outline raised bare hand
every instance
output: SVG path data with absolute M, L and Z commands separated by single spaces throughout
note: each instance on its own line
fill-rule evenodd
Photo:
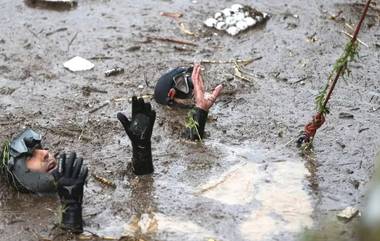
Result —
M 223 88 L 223 85 L 219 85 L 214 89 L 212 93 L 205 92 L 204 83 L 201 73 L 201 68 L 200 64 L 194 64 L 194 66 L 192 74 L 192 79 L 194 87 L 194 94 L 196 107 L 197 107 L 206 111 L 208 111 L 215 102 L 218 96 L 220 95 Z

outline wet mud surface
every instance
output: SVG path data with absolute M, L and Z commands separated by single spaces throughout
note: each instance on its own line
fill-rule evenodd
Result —
M 320 90 L 347 40 L 345 23 L 356 23 L 360 14 L 360 5 L 353 1 L 257 1 L 239 1 L 272 14 L 266 24 L 234 37 L 202 27 L 202 21 L 215 12 L 231 5 L 232 1 L 96 1 L 82 0 L 73 8 L 57 8 L 28 2 L 0 0 L 0 125 L 1 141 L 8 139 L 25 127 L 33 127 L 45 136 L 45 146 L 54 152 L 76 150 L 86 159 L 90 172 L 113 181 L 116 189 L 102 184 L 90 175 L 85 192 L 83 211 L 86 230 L 99 236 L 118 239 L 124 235 L 126 240 L 298 240 L 304 228 L 314 227 L 347 206 L 361 206 L 373 170 L 375 153 L 379 150 L 380 114 L 379 64 L 380 60 L 380 12 L 373 7 L 359 38 L 369 46 L 361 46 L 359 62 L 351 64 L 352 76 L 339 82 L 331 102 L 331 113 L 317 135 L 313 156 L 303 157 L 292 141 L 314 113 L 314 98 Z M 118 111 L 130 112 L 129 98 L 134 94 L 143 95 L 151 94 L 156 80 L 163 73 L 171 68 L 201 60 L 248 59 L 262 57 L 247 66 L 253 77 L 248 81 L 234 77 L 233 64 L 205 64 L 204 78 L 209 89 L 221 82 L 225 84 L 225 93 L 211 110 L 210 119 L 206 127 L 207 137 L 202 145 L 191 143 L 181 137 L 187 110 L 171 110 L 153 103 L 157 116 L 152 142 L 155 173 L 151 176 L 135 177 L 127 166 L 132 154 L 129 140 L 115 117 Z M 2 182 L 0 190 L 0 240 L 68 239 L 53 228 L 59 216 L 57 198 L 19 194 Z M 95 69 L 74 74 L 63 68 L 63 62 L 77 55 L 93 61 Z M 182 20 L 197 37 L 183 34 L 172 19 L 159 15 L 163 11 L 184 12 Z M 152 36 L 176 38 L 195 42 L 197 46 L 145 40 Z M 126 69 L 123 74 L 106 78 L 103 73 L 116 65 Z M 341 112 L 352 114 L 349 118 Z M 340 16 L 330 19 L 341 11 Z

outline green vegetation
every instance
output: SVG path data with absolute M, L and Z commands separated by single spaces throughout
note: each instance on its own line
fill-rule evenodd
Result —
M 358 43 L 356 42 L 350 41 L 345 46 L 343 54 L 338 58 L 333 67 L 333 70 L 329 76 L 328 81 L 328 83 L 318 95 L 315 99 L 317 111 L 320 113 L 324 114 L 328 114 L 330 112 L 329 111 L 328 107 L 324 106 L 324 104 L 326 97 L 327 91 L 329 87 L 329 83 L 332 82 L 333 78 L 338 75 L 343 77 L 348 76 L 346 77 L 350 76 L 351 72 L 349 68 L 348 67 L 349 62 L 350 62 L 354 61 L 357 56 L 358 58 Z
M 15 187 L 17 191 L 19 191 L 17 183 L 13 174 L 9 169 L 8 164 L 8 162 L 10 158 L 9 141 L 6 141 L 3 145 L 1 153 L 0 172 L 0 174 L 6 178 L 7 178 L 8 182 Z
M 1 170 L 2 174 L 6 172 L 4 171 L 7 170 L 7 166 L 9 158 L 9 143 L 7 140 L 3 145 L 1 155 L 0 172 Z
M 189 128 L 191 130 L 195 130 L 198 137 L 200 141 L 201 143 L 202 141 L 202 139 L 200 135 L 198 130 L 199 124 L 197 121 L 195 121 L 193 117 L 195 113 L 195 110 L 193 109 L 189 111 L 186 118 L 185 123 L 186 128 Z

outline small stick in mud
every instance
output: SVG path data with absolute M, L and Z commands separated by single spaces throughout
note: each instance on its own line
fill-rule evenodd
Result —
M 188 35 L 195 36 L 195 33 L 189 30 L 183 22 L 178 22 L 179 29 L 184 33 Z
M 111 181 L 103 177 L 97 175 L 93 173 L 92 172 L 92 177 L 95 177 L 93 178 L 102 184 L 113 188 L 116 188 L 116 184 L 115 184 Z
M 54 34 L 60 32 L 65 31 L 69 28 L 64 27 L 63 28 L 59 28 L 51 32 L 46 33 L 45 36 L 47 37 Z
M 32 35 L 38 39 L 39 39 L 38 35 L 34 32 L 33 32 L 27 25 L 26 28 Z
M 89 111 L 89 113 L 93 113 L 97 111 L 102 108 L 103 108 L 111 103 L 108 101 L 106 101 L 106 102 L 97 107 L 96 107 Z
M 264 57 L 260 56 L 259 57 L 252 59 L 248 59 L 242 60 L 236 59 L 224 61 L 222 60 L 200 60 L 200 63 L 203 64 L 232 64 L 236 63 L 243 64 L 244 66 L 249 64 L 255 61 L 259 60 L 263 58 Z
M 107 94 L 108 92 L 109 91 L 99 89 L 95 87 L 91 86 L 83 86 L 81 89 L 84 96 L 88 96 L 93 92 Z
M 247 73 L 244 71 L 242 66 L 240 66 L 235 60 L 234 65 L 234 76 L 244 81 L 251 82 L 254 80 L 252 74 L 248 73 Z
M 183 14 L 178 12 L 161 12 L 160 15 L 163 16 L 172 18 L 176 20 L 177 20 L 183 16 Z
M 119 67 L 115 66 L 114 68 L 104 71 L 106 72 L 104 73 L 106 77 L 114 76 L 119 74 L 124 73 L 124 68 Z
M 152 36 L 148 36 L 147 39 L 150 40 L 155 40 L 159 41 L 170 42 L 174 43 L 187 45 L 194 46 L 198 46 L 198 45 L 190 41 L 185 40 L 181 40 L 165 37 Z
M 78 32 L 76 32 L 71 40 L 70 40 L 68 44 L 67 50 L 68 52 L 72 44 L 76 38 L 78 34 Z
M 181 31 L 182 32 L 188 35 L 195 36 L 195 33 L 191 32 L 186 26 L 185 23 L 181 22 L 180 19 L 183 15 L 182 13 L 170 12 L 161 12 L 160 15 L 162 16 L 169 17 L 175 20 L 176 21 L 178 26 Z
M 364 43 L 363 41 L 358 38 L 357 37 L 357 41 L 364 46 L 368 48 L 369 47 L 368 44 Z M 341 32 L 352 39 L 353 37 L 354 36 L 345 31 L 341 31 Z

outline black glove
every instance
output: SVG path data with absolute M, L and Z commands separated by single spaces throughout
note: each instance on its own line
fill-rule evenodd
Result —
M 187 127 L 185 135 L 190 139 L 193 140 L 198 140 L 203 139 L 204 135 L 204 131 L 207 119 L 208 113 L 208 111 L 206 111 L 197 107 L 193 109 L 190 118 L 191 116 L 194 122 L 195 120 L 196 128 L 193 124 L 190 128 L 190 126 Z
M 58 168 L 52 173 L 54 177 L 57 184 L 57 190 L 62 206 L 62 214 L 61 227 L 74 233 L 79 233 L 83 232 L 82 215 L 82 210 L 83 188 L 88 172 L 87 167 L 83 163 L 83 159 L 76 156 L 76 153 L 71 153 L 66 159 L 66 154 L 61 154 L 59 158 Z
M 137 175 L 143 175 L 153 173 L 153 168 L 151 148 L 151 138 L 154 124 L 156 116 L 156 112 L 151 108 L 151 103 L 144 103 L 143 97 L 138 99 L 133 95 L 132 102 L 132 117 L 131 121 L 122 113 L 118 113 L 117 116 L 118 119 L 122 124 L 125 130 L 131 141 L 133 149 L 133 155 L 132 160 L 133 172 Z

